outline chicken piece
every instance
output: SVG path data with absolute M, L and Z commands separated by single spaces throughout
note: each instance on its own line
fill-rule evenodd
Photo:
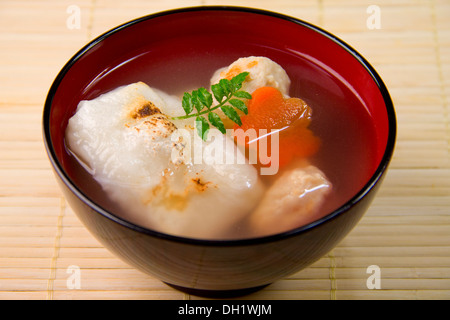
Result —
M 228 66 L 217 70 L 211 78 L 211 85 L 218 83 L 221 78 L 230 79 L 243 72 L 249 72 L 249 75 L 242 85 L 242 90 L 252 93 L 254 91 L 258 88 L 268 86 L 276 88 L 282 92 L 284 96 L 288 96 L 290 84 L 291 82 L 285 70 L 277 63 L 266 57 L 261 57 L 252 56 L 240 58 Z
M 288 98 L 289 90 L 291 81 L 285 70 L 277 63 L 266 57 L 261 57 L 251 56 L 238 59 L 228 66 L 216 70 L 210 80 L 211 86 L 218 83 L 222 79 L 226 79 L 230 80 L 235 76 L 243 72 L 250 72 L 246 79 L 242 84 L 241 90 L 248 92 L 251 94 L 257 89 L 263 87 L 273 87 L 279 90 L 285 98 Z M 220 109 L 215 112 L 219 115 L 227 129 L 232 129 L 234 124 Z M 245 114 L 237 110 L 238 114 L 242 116 Z M 217 104 L 214 100 L 213 106 Z
M 262 200 L 250 217 L 250 227 L 255 236 L 262 236 L 287 231 L 311 222 L 319 217 L 320 209 L 327 196 L 331 191 L 332 185 L 327 179 L 323 172 L 313 165 L 308 164 L 305 166 L 287 170 L 281 174 L 270 188 L 266 192 Z

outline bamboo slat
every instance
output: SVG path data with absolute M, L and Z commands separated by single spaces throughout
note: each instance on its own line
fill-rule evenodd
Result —
M 291 15 L 315 24 L 337 35 L 365 56 L 380 74 L 387 85 L 397 111 L 398 129 L 396 150 L 390 168 L 379 193 L 367 213 L 352 231 L 336 248 L 309 267 L 270 285 L 264 289 L 238 299 L 317 299 L 321 300 L 336 299 L 450 299 L 450 20 L 450 0 L 362 0 L 279 0 L 243 1 L 189 0 L 151 1 L 141 0 L 115 1 L 97 0 L 3 0 L 0 6 L 0 299 L 203 299 L 177 291 L 155 279 L 136 270 L 114 256 L 87 231 L 67 204 L 56 183 L 42 143 L 41 116 L 46 94 L 55 76 L 70 57 L 90 40 L 115 26 L 144 15 L 173 8 L 200 5 L 231 5 L 257 7 Z M 380 10 L 380 29 L 369 29 L 367 8 L 375 4 Z M 72 29 L 67 26 L 68 8 L 73 5 L 80 9 L 81 17 L 79 28 Z M 81 288 L 71 289 L 67 281 L 72 267 L 78 267 L 81 273 Z M 381 289 L 369 289 L 370 266 L 379 266 Z

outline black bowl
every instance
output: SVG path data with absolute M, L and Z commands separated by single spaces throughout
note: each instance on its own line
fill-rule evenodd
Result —
M 354 227 L 366 211 L 380 186 L 393 153 L 396 134 L 396 116 L 388 91 L 377 73 L 363 57 L 341 40 L 321 29 L 300 20 L 272 12 L 240 7 L 195 7 L 167 11 L 143 17 L 120 26 L 100 36 L 81 49 L 63 68 L 50 88 L 43 113 L 43 130 L 45 145 L 58 182 L 69 204 L 89 231 L 109 250 L 131 265 L 178 289 L 199 295 L 233 295 L 246 293 L 263 287 L 307 267 L 333 249 Z M 73 115 L 79 100 L 89 99 L 120 85 L 142 80 L 144 70 L 150 63 L 154 72 L 187 72 L 167 62 L 176 55 L 208 55 L 266 55 L 295 66 L 296 62 L 306 58 L 320 68 L 324 68 L 339 80 L 347 83 L 370 112 L 376 128 L 377 142 L 373 147 L 376 165 L 366 184 L 343 205 L 318 220 L 293 230 L 270 236 L 239 240 L 203 240 L 173 236 L 138 226 L 117 216 L 103 205 L 92 200 L 98 186 L 80 186 L 86 177 L 75 174 L 64 144 L 64 135 L 68 119 Z

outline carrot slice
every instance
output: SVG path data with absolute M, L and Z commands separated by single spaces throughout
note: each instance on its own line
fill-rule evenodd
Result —
M 257 133 L 257 137 L 261 138 L 258 134 L 260 129 L 279 129 L 279 163 L 280 167 L 287 165 L 293 160 L 297 158 L 303 158 L 311 156 L 316 153 L 319 149 L 321 141 L 313 133 L 308 127 L 311 121 L 311 117 L 312 113 L 310 108 L 303 100 L 296 98 L 291 98 L 285 99 L 282 94 L 278 89 L 271 87 L 263 87 L 256 90 L 252 93 L 252 98 L 248 104 L 248 115 L 241 117 L 242 126 L 234 125 L 235 130 L 240 128 L 244 130 L 255 129 Z M 255 144 L 249 145 L 250 141 L 245 142 L 247 148 L 256 147 Z M 269 136 L 267 143 L 270 150 L 271 141 Z M 242 141 L 241 139 L 236 141 Z

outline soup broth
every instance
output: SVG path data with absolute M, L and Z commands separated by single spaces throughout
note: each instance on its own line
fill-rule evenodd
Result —
M 180 96 L 185 92 L 202 86 L 209 89 L 211 76 L 214 71 L 231 63 L 239 57 L 253 55 L 267 56 L 281 65 L 290 77 L 291 81 L 289 96 L 303 99 L 311 108 L 313 112 L 310 128 L 321 141 L 320 150 L 307 160 L 322 171 L 330 181 L 333 187 L 319 211 L 309 222 L 319 219 L 346 203 L 366 184 L 376 167 L 374 152 L 376 141 L 375 129 L 370 114 L 362 102 L 349 86 L 330 71 L 308 59 L 297 55 L 294 59 L 286 53 L 281 53 L 270 49 L 256 47 L 246 52 L 220 54 L 220 48 L 216 48 L 217 51 L 192 51 L 191 59 L 178 58 L 176 52 L 172 52 L 169 46 L 163 46 L 166 54 L 143 53 L 118 65 L 118 67 L 105 71 L 103 75 L 93 80 L 85 90 L 86 100 L 96 98 L 101 93 L 94 89 L 99 82 L 104 82 L 101 87 L 112 89 L 120 85 L 141 81 L 152 87 L 173 95 Z M 122 219 L 137 222 L 130 218 L 127 206 L 120 206 L 103 190 L 101 186 L 68 150 L 70 160 L 66 165 L 71 177 L 77 186 L 95 202 Z M 252 237 L 247 221 L 243 219 L 230 229 L 227 235 L 222 235 L 221 238 L 232 239 Z M 283 173 L 283 169 L 274 177 L 260 177 L 268 189 L 273 184 L 276 177 Z M 112 73 L 121 73 L 120 82 L 109 83 L 108 76 Z M 139 65 L 149 65 L 148 69 L 142 70 L 135 67 Z M 155 57 L 165 57 L 165 59 L 155 59 Z M 139 69 L 138 73 L 129 71 Z M 142 225 L 151 229 L 152 226 Z

